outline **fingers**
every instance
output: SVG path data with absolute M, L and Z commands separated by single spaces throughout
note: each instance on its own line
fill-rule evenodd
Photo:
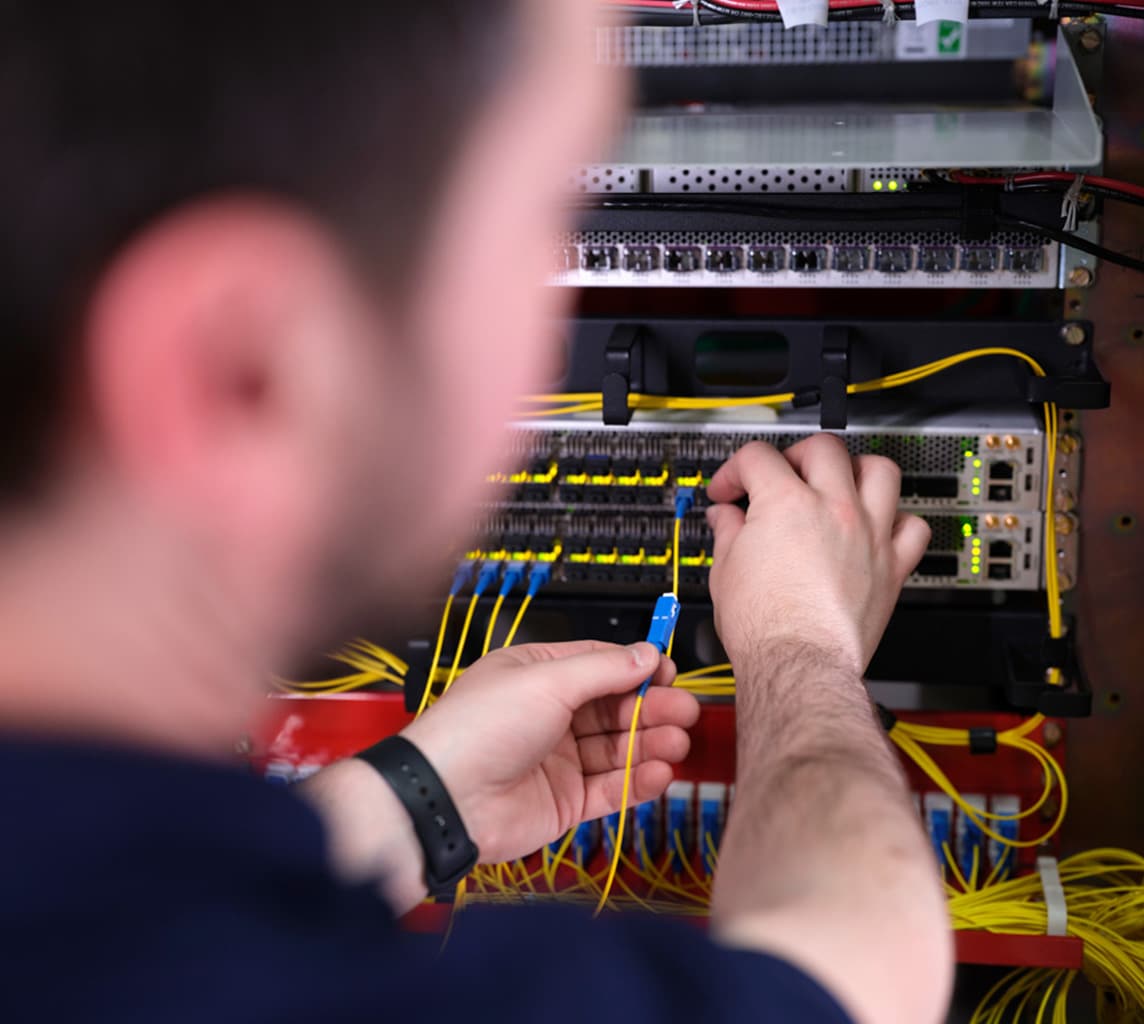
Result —
M 917 566 L 929 545 L 931 537 L 931 530 L 928 524 L 918 516 L 899 512 L 895 521 L 892 536 L 897 571 L 899 579 L 904 580 Z
M 752 500 L 770 493 L 781 487 L 797 484 L 798 480 L 789 463 L 775 448 L 762 442 L 751 442 L 737 452 L 717 470 L 707 488 L 707 494 L 712 501 L 718 504 L 735 502 L 745 495 Z
M 853 497 L 856 492 L 855 468 L 848 450 L 841 440 L 829 434 L 821 433 L 808 438 L 785 450 L 783 455 L 802 479 L 821 495 L 837 498 Z
M 523 656 L 521 672 L 529 672 L 530 678 L 524 684 L 542 687 L 563 703 L 571 714 L 594 699 L 633 691 L 646 679 L 661 672 L 662 654 L 652 645 L 645 642 L 625 646 L 585 641 L 567 644 L 535 645 Z M 565 654 L 567 650 L 577 648 L 579 653 Z
M 640 716 L 641 727 L 672 725 L 686 729 L 692 727 L 698 721 L 700 710 L 698 701 L 692 693 L 671 688 L 667 684 L 650 688 L 644 699 Z M 637 696 L 633 693 L 619 697 L 608 697 L 593 702 L 579 709 L 573 717 L 572 730 L 577 737 L 627 731 Z
M 894 526 L 901 492 L 901 471 L 897 464 L 884 456 L 864 455 L 853 459 L 854 472 L 858 496 L 867 513 L 883 537 L 889 536 Z
M 746 522 L 745 513 L 735 505 L 721 504 L 711 506 L 706 510 L 707 521 L 714 536 L 714 547 L 713 556 L 716 563 L 721 563 L 733 544 L 736 537 Z
M 636 733 L 633 757 L 633 767 L 647 761 L 663 761 L 669 763 L 679 763 L 685 759 L 690 749 L 690 738 L 686 730 L 673 724 L 653 727 L 641 728 Z M 601 775 L 625 767 L 629 740 L 629 732 L 624 731 L 591 736 L 580 740 L 578 745 L 582 769 L 585 776 Z
M 620 769 L 586 779 L 586 787 L 583 820 L 594 820 L 616 812 L 620 809 L 624 776 L 624 770 Z M 629 807 L 658 798 L 663 795 L 673 778 L 672 765 L 660 760 L 649 760 L 638 765 L 633 770 L 628 802 Z

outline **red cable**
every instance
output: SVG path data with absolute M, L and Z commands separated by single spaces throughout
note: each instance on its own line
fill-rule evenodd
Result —
M 1018 174 L 1009 177 L 995 176 L 980 176 L 959 172 L 951 172 L 950 179 L 958 184 L 1006 185 L 1010 182 L 1017 184 L 1071 183 L 1077 175 L 1067 172 L 1042 172 Z M 1082 175 L 1084 181 L 1098 187 L 1135 196 L 1144 199 L 1144 186 L 1111 178 L 1091 175 Z

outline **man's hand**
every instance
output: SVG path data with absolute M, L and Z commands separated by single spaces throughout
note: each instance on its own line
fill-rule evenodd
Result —
M 859 675 L 864 672 L 886 626 L 903 583 L 923 555 L 931 537 L 928 526 L 921 518 L 898 512 L 901 473 L 895 463 L 878 455 L 852 458 L 839 439 L 823 433 L 803 441 L 783 453 L 759 441 L 747 445 L 718 470 L 707 490 L 713 504 L 707 515 L 715 536 L 714 565 L 709 579 L 719 635 L 734 665 L 761 655 L 777 641 L 792 640 L 813 644 L 838 656 Z M 745 496 L 750 500 L 746 514 L 732 503 Z
M 492 652 L 463 674 L 445 697 L 402 733 L 423 752 L 442 778 L 485 862 L 499 862 L 527 855 L 584 821 L 601 817 L 619 810 L 628 737 L 636 690 L 644 679 L 654 676 L 640 715 L 629 803 L 658 798 L 672 779 L 671 765 L 686 758 L 690 743 L 686 730 L 698 720 L 699 706 L 692 694 L 670 688 L 675 666 L 647 642 L 625 647 L 589 641 L 571 643 L 525 645 Z

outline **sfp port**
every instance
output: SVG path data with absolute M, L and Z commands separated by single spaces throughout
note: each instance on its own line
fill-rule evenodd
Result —
M 956 267 L 956 251 L 953 247 L 945 246 L 926 246 L 919 249 L 918 260 L 919 269 L 927 273 L 951 273 Z
M 995 484 L 988 487 L 988 500 L 998 502 L 1011 502 L 1013 499 L 1013 486 L 1010 484 Z
M 559 474 L 564 477 L 579 475 L 585 473 L 585 464 L 583 459 L 578 457 L 566 457 L 559 460 L 558 467 Z
M 845 273 L 856 273 L 866 271 L 868 264 L 868 249 L 863 246 L 835 246 L 833 257 L 833 269 L 838 272 Z
M 605 565 L 593 565 L 587 568 L 587 581 L 595 583 L 608 583 L 613 582 L 615 578 L 613 567 Z
M 588 454 L 584 460 L 584 471 L 591 476 L 607 476 L 611 471 L 611 459 L 609 455 L 603 454 Z
M 664 472 L 665 466 L 662 459 L 640 459 L 637 464 L 640 474 L 646 478 L 657 478 Z
M 700 472 L 704 477 L 711 477 L 723 464 L 724 460 L 720 458 L 713 458 L 709 457 L 701 459 L 699 464 Z
M 1013 480 L 1015 476 L 1015 468 L 1012 462 L 992 462 L 989 466 L 988 476 L 990 480 Z
M 629 584 L 636 584 L 640 582 L 641 568 L 636 566 L 617 566 L 614 571 L 612 578 L 618 583 Z
M 637 537 L 620 537 L 617 543 L 616 549 L 618 554 L 622 557 L 626 556 L 630 557 L 639 555 L 644 548 L 642 541 Z
M 696 558 L 701 557 L 704 553 L 704 545 L 701 541 L 685 540 L 680 543 L 680 558 Z
M 581 253 L 581 268 L 588 271 L 608 271 L 617 269 L 620 265 L 619 248 L 614 246 L 586 246 Z
M 820 271 L 827 265 L 827 253 L 825 247 L 796 247 L 791 249 L 791 270 L 802 273 Z
M 550 487 L 546 484 L 529 483 L 522 486 L 520 490 L 520 500 L 524 502 L 548 502 L 550 498 Z
M 959 561 L 957 555 L 937 554 L 926 554 L 921 560 L 915 572 L 916 575 L 924 577 L 957 577 L 959 568 Z
M 988 578 L 995 580 L 1008 580 L 1012 578 L 1012 568 L 1010 563 L 991 563 L 988 568 Z
M 610 503 L 612 499 L 611 488 L 604 486 L 589 486 L 584 489 L 584 493 L 583 500 L 585 504 L 606 504 Z
M 699 475 L 699 465 L 698 460 L 685 458 L 677 458 L 674 463 L 674 470 L 677 477 L 691 478 Z
M 658 486 L 641 486 L 637 488 L 633 488 L 637 495 L 637 504 L 650 507 L 658 506 L 663 503 L 663 489 Z
M 640 584 L 661 586 L 666 584 L 666 574 L 663 568 L 658 566 L 649 566 L 641 568 L 639 579 Z
M 901 246 L 887 246 L 875 248 L 874 265 L 876 270 L 883 273 L 894 274 L 906 273 L 912 269 L 913 261 L 913 253 L 911 247 Z
M 1005 269 L 1015 273 L 1037 273 L 1042 269 L 1043 261 L 1043 250 L 1039 247 L 1029 247 L 1027 248 L 1011 248 L 1006 251 L 1004 263 Z
M 963 247 L 961 251 L 961 269 L 970 273 L 991 273 L 996 271 L 998 266 L 998 254 L 996 249 L 992 247 Z
M 504 550 L 511 554 L 524 552 L 529 550 L 529 535 L 519 532 L 509 532 L 504 534 L 502 542 Z
M 920 498 L 956 498 L 959 490 L 959 483 L 956 477 L 922 476 L 917 476 L 915 486 L 915 495 Z
M 706 568 L 694 567 L 689 567 L 680 571 L 681 586 L 701 587 L 707 583 L 708 575 L 708 571 Z
M 669 247 L 665 249 L 664 264 L 666 270 L 676 273 L 689 273 L 699 270 L 702 265 L 702 251 L 697 247 Z
M 722 273 L 733 273 L 742 269 L 742 249 L 738 247 L 708 247 L 706 254 L 706 268 L 709 272 Z
M 591 541 L 589 537 L 584 535 L 573 535 L 565 536 L 562 543 L 563 555 L 585 555 L 590 553 L 591 549 Z
M 569 504 L 581 504 L 584 500 L 584 492 L 583 488 L 577 485 L 572 485 L 564 484 L 559 487 L 558 496 L 560 500 Z
M 637 468 L 636 460 L 632 458 L 623 457 L 612 460 L 612 471 L 618 477 L 624 478 L 634 476 Z
M 750 271 L 757 273 L 776 273 L 786 268 L 786 255 L 784 247 L 753 247 L 748 250 L 747 259 L 747 266 Z
M 530 474 L 535 475 L 540 475 L 545 474 L 549 471 L 551 464 L 551 460 L 549 456 L 534 456 L 528 462 L 527 469 Z
M 995 558 L 1008 559 L 1012 557 L 1013 551 L 1013 546 L 1011 542 L 1007 541 L 994 541 L 990 543 L 988 551 L 990 558 Z
M 654 246 L 629 246 L 624 249 L 623 264 L 623 269 L 630 272 L 645 273 L 658 270 L 660 265 L 660 253 L 658 248 Z
M 633 505 L 637 504 L 636 488 L 631 486 L 621 486 L 610 489 L 610 501 L 615 504 L 620 505 Z

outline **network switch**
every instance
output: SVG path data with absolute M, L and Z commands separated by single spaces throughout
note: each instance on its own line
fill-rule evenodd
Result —
M 860 231 L 814 234 L 743 230 L 739 231 L 583 231 L 569 234 L 553 249 L 552 284 L 581 287 L 750 287 L 1045 288 L 1057 286 L 1060 247 L 1027 232 L 999 231 L 984 242 L 967 243 L 948 232 L 896 232 Z
M 532 509 L 577 508 L 605 511 L 672 509 L 675 486 L 702 486 L 720 464 L 746 443 L 759 438 L 783 449 L 817 432 L 813 412 L 793 411 L 776 418 L 730 421 L 715 414 L 703 421 L 688 420 L 685 414 L 638 414 L 630 427 L 605 429 L 596 419 L 533 420 L 514 424 L 512 444 L 520 470 L 504 478 L 499 504 Z M 900 409 L 890 416 L 856 415 L 842 437 L 853 454 L 881 454 L 893 459 L 902 469 L 902 507 L 996 511 L 1031 511 L 1043 508 L 1045 435 L 1037 417 L 1027 410 L 974 411 L 917 418 Z M 1075 493 L 1076 451 L 1061 454 L 1055 486 L 1059 494 Z
M 549 590 L 590 592 L 604 588 L 617 593 L 658 593 L 671 588 L 674 520 L 670 512 L 591 512 L 507 510 L 494 513 L 482 526 L 478 543 L 467 553 L 470 559 L 510 562 L 547 561 L 554 566 Z M 933 530 L 929 549 L 906 586 L 930 588 L 962 588 L 1033 591 L 1043 588 L 1043 516 L 1040 512 L 945 514 L 929 511 L 920 513 Z M 680 546 L 680 587 L 685 594 L 706 588 L 714 544 L 702 512 L 689 514 L 682 523 Z M 1073 529 L 1058 538 L 1057 562 L 1066 583 L 1076 579 L 1076 533 Z

